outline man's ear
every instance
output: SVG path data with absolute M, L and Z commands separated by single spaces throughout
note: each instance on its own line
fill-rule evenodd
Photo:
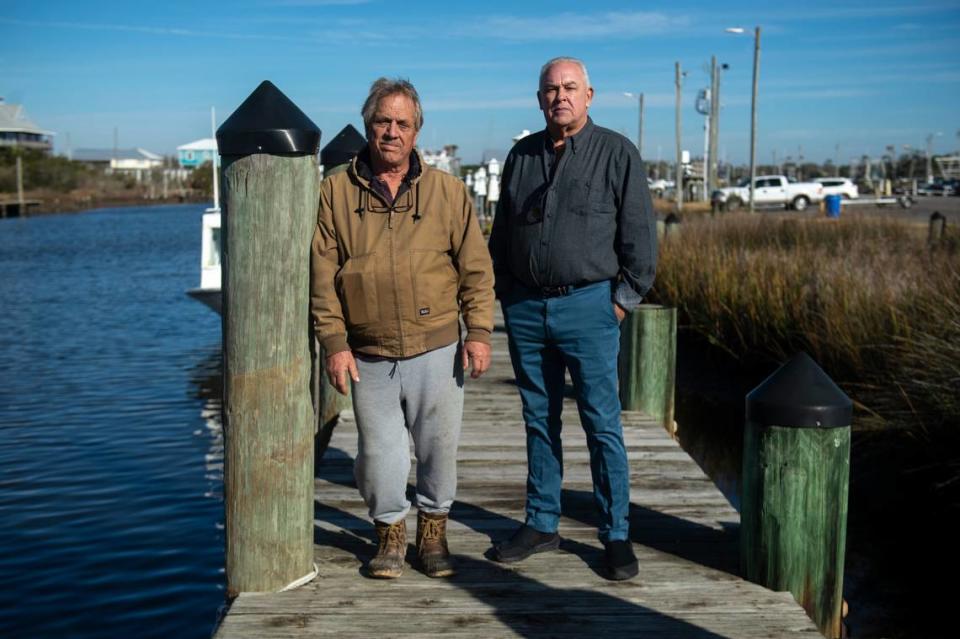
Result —
M 593 87 L 588 87 L 587 94 L 586 107 L 589 107 L 591 105 L 593 96 L 594 96 L 594 91 Z
M 542 99 L 541 92 L 538 90 L 536 94 L 538 106 L 543 112 Z

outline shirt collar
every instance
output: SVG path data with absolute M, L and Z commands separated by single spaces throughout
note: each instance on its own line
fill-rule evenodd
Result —
M 594 125 L 591 118 L 588 116 L 586 123 L 580 131 L 565 140 L 565 147 L 576 154 L 578 147 L 587 143 L 594 129 Z M 548 130 L 545 129 L 545 139 L 544 143 L 548 153 L 553 153 L 553 140 Z

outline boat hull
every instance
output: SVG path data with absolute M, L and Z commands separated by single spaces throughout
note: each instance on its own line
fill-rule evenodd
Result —
M 201 302 L 219 314 L 222 314 L 222 291 L 218 288 L 195 288 L 187 291 L 187 295 Z

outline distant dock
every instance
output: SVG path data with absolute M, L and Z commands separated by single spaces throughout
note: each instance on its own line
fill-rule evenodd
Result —
M 314 556 L 320 572 L 314 581 L 298 590 L 274 594 L 242 594 L 234 601 L 216 634 L 216 639 L 324 637 L 531 637 L 640 636 L 685 638 L 822 637 L 815 625 L 788 592 L 774 592 L 739 577 L 739 516 L 702 470 L 656 422 L 637 412 L 623 412 L 625 439 L 631 466 L 631 537 L 640 562 L 640 576 L 624 583 L 603 579 L 603 549 L 596 537 L 597 518 L 593 501 L 588 455 L 574 401 L 567 399 L 564 406 L 565 464 L 561 551 L 534 556 L 519 564 L 503 565 L 484 558 L 493 541 L 504 538 L 523 521 L 526 470 L 525 433 L 504 333 L 496 331 L 491 369 L 479 380 L 468 380 L 459 461 L 459 490 L 449 526 L 450 551 L 458 558 L 459 573 L 451 579 L 429 579 L 411 566 L 394 582 L 363 577 L 362 567 L 376 551 L 375 534 L 353 480 L 352 465 L 356 450 L 356 428 L 350 413 L 343 413 L 325 456 L 316 469 L 315 492 Z M 412 536 L 417 521 L 415 510 L 408 516 L 409 543 L 408 560 L 415 559 Z
M 36 210 L 42 205 L 42 201 L 37 199 L 23 200 L 15 200 L 0 200 L 0 218 L 15 217 L 25 217 L 29 216 L 31 209 Z

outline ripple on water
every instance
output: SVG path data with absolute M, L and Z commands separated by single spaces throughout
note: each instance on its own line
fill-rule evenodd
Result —
M 200 205 L 106 210 L 75 215 L 0 220 L 0 392 L 0 520 L 5 524 L 0 546 L 0 637 L 208 637 L 223 599 L 222 450 L 219 404 L 219 317 L 183 294 L 198 281 Z

